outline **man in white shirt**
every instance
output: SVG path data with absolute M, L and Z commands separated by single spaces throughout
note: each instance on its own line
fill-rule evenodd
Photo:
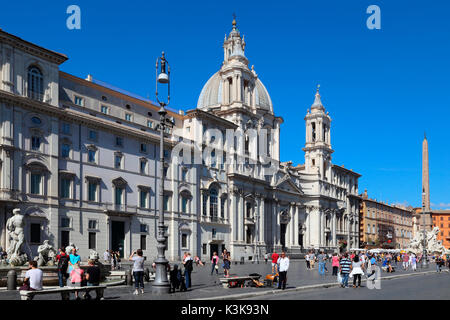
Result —
M 283 252 L 282 251 L 281 256 L 278 260 L 279 270 L 279 274 L 278 289 L 283 289 L 283 291 L 286 287 L 287 272 L 289 268 L 289 258 L 287 258 L 285 252 Z
M 30 261 L 28 265 L 32 268 L 26 272 L 25 276 L 24 283 L 29 282 L 29 290 L 41 290 L 43 289 L 42 284 L 43 286 L 43 274 L 42 270 L 38 269 L 37 265 L 37 261 Z

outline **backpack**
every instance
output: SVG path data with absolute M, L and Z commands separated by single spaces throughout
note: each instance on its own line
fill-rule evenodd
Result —
M 58 261 L 58 267 L 57 265 L 58 270 L 63 271 L 61 272 L 66 272 L 68 267 L 69 256 L 67 254 L 65 255 L 60 255 L 60 257 Z
M 187 271 L 191 271 L 193 270 L 192 261 L 191 259 L 185 262 L 185 268 Z

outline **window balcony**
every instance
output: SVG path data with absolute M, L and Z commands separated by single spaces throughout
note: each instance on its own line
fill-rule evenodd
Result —
M 31 91 L 33 90 L 28 90 L 27 95 L 28 98 L 42 102 L 44 102 L 45 95 L 39 92 Z
M 221 224 L 226 223 L 226 219 L 218 216 L 210 216 L 202 215 L 201 218 L 201 222 L 212 223 L 216 223 Z
M 136 214 L 137 212 L 137 206 L 132 206 L 120 204 L 116 204 L 109 203 L 105 204 L 104 205 L 104 211 L 106 211 L 108 213 L 127 214 Z

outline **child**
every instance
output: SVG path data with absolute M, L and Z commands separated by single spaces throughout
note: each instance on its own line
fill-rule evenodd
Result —
M 80 287 L 84 277 L 84 270 L 81 269 L 78 264 L 75 264 L 70 274 L 70 276 L 71 282 L 73 287 Z M 78 291 L 75 291 L 75 297 L 77 300 L 80 299 L 78 295 Z
M 178 289 L 180 285 L 180 270 L 178 270 L 178 266 L 176 263 L 173 268 L 174 269 L 170 271 L 170 288 L 169 293 L 170 293 L 174 292 L 175 294 L 176 289 Z

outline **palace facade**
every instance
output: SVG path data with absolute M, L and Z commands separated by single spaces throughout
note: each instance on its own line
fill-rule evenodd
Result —
M 313 103 L 306 113 L 305 163 L 297 166 L 280 160 L 280 129 L 283 119 L 276 115 L 269 93 L 245 55 L 245 43 L 234 21 L 232 31 L 226 36 L 223 46 L 224 59 L 221 67 L 206 83 L 199 96 L 197 108 L 185 112 L 169 110 L 168 115 L 174 125 L 165 132 L 164 201 L 163 205 L 168 236 L 167 258 L 178 261 L 186 250 L 207 260 L 213 251 L 230 250 L 233 259 L 253 260 L 267 252 L 284 248 L 294 255 L 310 248 L 337 250 L 344 242 L 349 248 L 359 245 L 359 218 L 358 173 L 332 163 L 331 118 L 323 105 L 318 89 Z M 59 70 L 59 66 L 67 60 L 66 56 L 21 39 L 0 29 L 0 226 L 2 247 L 7 249 L 9 241 L 5 226 L 13 208 L 20 208 L 26 219 L 27 251 L 36 256 L 37 246 L 47 239 L 56 247 L 75 243 L 84 258 L 92 248 L 100 253 L 108 249 L 119 250 L 124 257 L 140 247 L 150 259 L 156 256 L 156 232 L 159 204 L 159 107 L 147 100 L 88 77 L 83 79 Z M 191 143 L 196 143 L 203 149 L 220 135 L 226 148 L 213 148 L 207 161 L 179 163 L 173 160 L 180 155 L 176 147 L 181 141 L 187 142 L 184 154 L 193 152 Z M 230 137 L 224 133 L 228 130 L 241 133 Z M 250 132 L 258 132 L 257 138 L 248 136 Z M 242 153 L 231 151 L 241 145 Z M 265 150 L 265 157 L 254 156 Z M 244 161 L 237 161 L 240 154 Z

